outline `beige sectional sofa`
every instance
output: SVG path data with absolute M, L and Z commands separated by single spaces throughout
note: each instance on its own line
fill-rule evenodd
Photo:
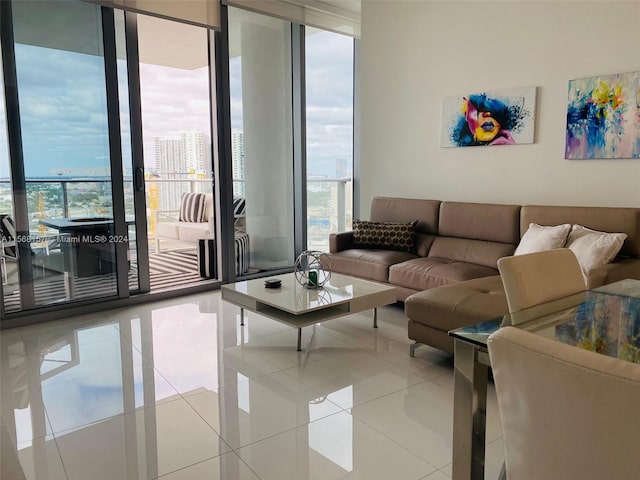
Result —
M 352 248 L 353 232 L 342 232 L 330 236 L 330 257 L 332 271 L 391 284 L 397 287 L 397 299 L 405 302 L 405 312 L 408 318 L 408 336 L 416 342 L 412 347 L 411 355 L 418 344 L 426 344 L 453 353 L 453 343 L 447 332 L 452 329 L 472 324 L 507 313 L 508 309 L 497 266 L 497 259 L 512 254 L 531 223 L 542 225 L 579 224 L 595 230 L 614 233 L 625 233 L 627 237 L 617 257 L 610 263 L 590 272 L 587 283 L 589 288 L 626 278 L 640 278 L 640 208 L 537 206 L 451 202 L 446 201 L 377 197 L 372 200 L 370 220 L 380 222 L 409 222 L 417 219 L 415 252 L 408 252 L 374 249 Z

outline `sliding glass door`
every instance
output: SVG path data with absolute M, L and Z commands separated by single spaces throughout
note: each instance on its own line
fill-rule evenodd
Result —
M 214 236 L 212 141 L 212 123 L 210 92 L 211 87 L 208 44 L 208 29 L 143 15 L 137 15 L 137 27 L 139 47 L 140 84 L 147 212 L 148 216 L 150 276 L 152 292 L 159 289 L 203 281 L 198 273 L 196 249 L 199 239 Z M 195 222 L 180 222 L 179 213 L 184 194 L 203 194 L 205 209 Z
M 239 204 L 244 197 L 245 214 L 235 219 L 236 236 L 247 234 L 249 248 L 249 269 L 241 273 L 254 273 L 293 266 L 294 260 L 292 100 L 291 23 L 274 18 L 229 7 L 229 53 L 233 180 L 234 196 Z
M 83 2 L 2 2 L 3 75 L 5 80 L 9 161 L 2 161 L 2 226 L 3 308 L 6 313 L 99 298 L 124 297 L 145 285 L 137 254 L 135 200 L 142 195 L 136 187 L 129 119 L 128 68 L 126 58 L 124 13 Z
M 351 37 L 306 26 L 305 31 L 306 128 L 307 174 L 307 249 L 329 251 L 329 234 L 351 228 L 353 197 L 353 145 L 354 63 L 354 41 Z
M 12 2 L 13 43 L 19 116 L 7 119 L 20 125 L 20 137 L 10 139 L 15 148 L 12 163 L 14 212 L 8 213 L 5 236 L 11 237 L 11 222 L 15 225 L 17 281 L 5 284 L 5 312 L 26 309 L 58 302 L 117 295 L 115 243 L 109 241 L 114 234 L 113 221 L 114 217 L 110 143 L 102 20 L 100 7 L 84 3 Z
M 211 279 L 225 281 L 248 275 L 262 275 L 292 269 L 296 253 L 307 248 L 325 250 L 329 232 L 347 228 L 350 220 L 353 113 L 353 40 L 239 8 L 222 6 L 226 22 L 221 35 L 206 28 L 113 9 L 78 0 L 64 2 L 0 0 L 3 89 L 6 105 L 0 112 L 0 212 L 3 309 L 10 314 L 34 309 L 129 296 L 154 290 L 152 267 L 156 266 L 156 288 L 186 287 L 203 281 L 195 253 L 199 240 L 207 239 L 209 257 L 225 256 L 225 270 L 217 260 Z M 179 212 L 184 194 L 203 194 L 206 205 L 198 221 L 183 220 Z M 223 174 L 214 188 L 214 166 Z M 226 219 L 232 209 L 224 203 L 233 200 L 233 217 Z M 216 142 L 213 132 L 224 135 L 224 141 Z M 217 212 L 226 224 L 215 225 Z

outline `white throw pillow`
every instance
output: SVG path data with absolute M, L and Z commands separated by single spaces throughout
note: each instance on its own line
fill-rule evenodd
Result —
M 565 224 L 554 226 L 542 226 L 531 222 L 528 229 L 523 236 L 514 254 L 515 255 L 520 255 L 560 248 L 564 246 L 571 229 L 571 224 Z
M 572 250 L 577 257 L 586 279 L 591 271 L 596 268 L 611 262 L 620 250 L 627 236 L 625 233 L 609 233 L 592 230 L 580 225 L 574 225 L 568 237 L 566 247 Z

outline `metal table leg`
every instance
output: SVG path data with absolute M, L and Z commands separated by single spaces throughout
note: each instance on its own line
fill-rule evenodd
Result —
M 373 328 L 378 328 L 377 319 L 377 308 L 374 308 L 373 311 L 374 311 L 373 322 Z
M 414 343 L 410 345 L 410 348 L 409 353 L 411 357 L 415 357 L 415 352 L 416 348 L 417 348 L 423 344 L 419 342 L 414 342 Z
M 244 326 L 244 308 L 240 307 L 240 325 L 243 326 Z
M 485 453 L 487 389 L 489 360 L 488 353 L 469 343 L 456 339 L 454 347 L 454 363 L 455 367 L 454 378 L 453 459 L 453 480 L 484 480 Z
M 298 328 L 298 334 L 297 347 L 297 351 L 302 351 L 301 346 L 302 333 L 301 335 L 302 329 L 300 328 Z

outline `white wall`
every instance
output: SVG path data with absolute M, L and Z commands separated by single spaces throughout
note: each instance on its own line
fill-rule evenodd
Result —
M 640 160 L 564 160 L 568 80 L 593 76 L 640 70 L 640 2 L 501 1 L 489 2 L 364 0 L 362 6 L 362 97 L 361 218 L 367 218 L 371 196 L 382 195 L 449 200 L 525 204 L 629 206 L 640 207 Z M 442 97 L 528 86 L 538 86 L 535 144 L 491 147 L 439 148 Z

